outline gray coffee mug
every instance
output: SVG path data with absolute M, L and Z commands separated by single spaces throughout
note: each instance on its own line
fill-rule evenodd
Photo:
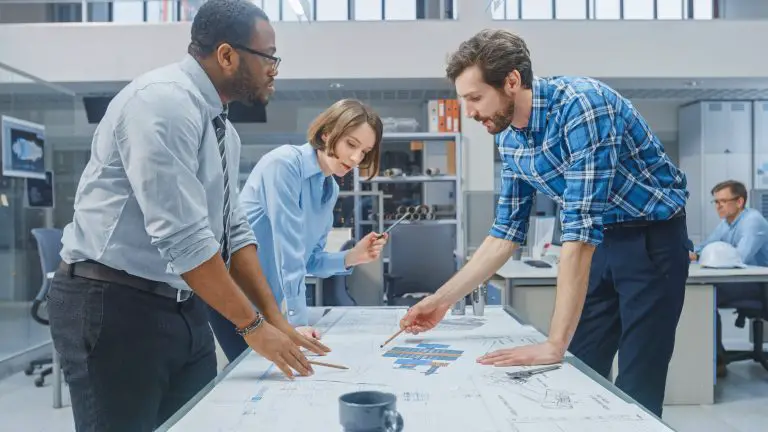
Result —
M 401 416 L 396 410 L 396 398 L 394 394 L 375 391 L 361 391 L 342 395 L 339 399 L 339 408 L 340 422 L 345 432 L 399 432 L 403 430 L 403 420 Z

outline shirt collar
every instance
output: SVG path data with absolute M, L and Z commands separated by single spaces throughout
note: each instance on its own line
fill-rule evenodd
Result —
M 212 117 L 219 115 L 225 110 L 219 94 L 209 77 L 202 67 L 195 58 L 188 54 L 186 54 L 180 63 L 180 69 L 189 76 L 192 82 L 200 91 L 204 99 L 211 111 Z
M 532 83 L 532 99 L 531 114 L 529 119 L 528 128 L 531 132 L 536 132 L 544 129 L 546 125 L 547 113 L 549 105 L 550 91 L 547 80 L 535 76 Z
M 736 226 L 738 223 L 745 215 L 749 209 L 748 208 L 744 208 L 734 220 L 730 223 L 728 223 L 727 218 L 725 221 L 728 226 L 732 228 Z
M 306 143 L 300 147 L 301 156 L 303 167 L 303 178 L 306 179 L 318 174 L 322 174 L 322 170 L 319 164 L 316 150 L 310 143 Z

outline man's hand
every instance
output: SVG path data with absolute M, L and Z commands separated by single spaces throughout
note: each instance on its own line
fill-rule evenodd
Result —
M 520 347 L 501 349 L 487 354 L 478 358 L 477 362 L 484 365 L 490 365 L 499 367 L 523 365 L 545 365 L 559 363 L 562 361 L 566 350 L 552 342 L 548 341 L 540 344 L 531 345 Z
M 347 254 L 345 258 L 345 265 L 347 268 L 371 262 L 379 258 L 382 250 L 388 239 L 388 234 L 383 234 L 383 238 L 379 239 L 379 233 L 371 232 L 358 242 Z
M 302 326 L 296 328 L 296 331 L 300 334 L 308 338 L 317 339 L 321 339 L 321 335 L 319 331 L 318 331 L 312 327 L 308 326 Z
M 425 298 L 409 309 L 405 316 L 400 320 L 400 328 L 407 333 L 416 334 L 427 331 L 437 326 L 444 317 L 450 307 L 450 304 L 444 304 L 437 296 L 433 295 Z
M 312 368 L 305 356 L 303 355 L 297 345 L 286 335 L 267 322 L 265 320 L 260 327 L 245 336 L 246 343 L 256 352 L 275 364 L 289 379 L 293 379 L 293 373 L 292 369 L 297 371 L 300 375 L 307 376 L 313 374 Z
M 294 343 L 318 355 L 324 356 L 326 353 L 332 350 L 323 344 L 313 337 L 308 337 L 296 330 L 297 329 L 290 325 L 287 320 L 283 319 L 274 323 L 275 327 L 281 331 Z
M 691 262 L 694 262 L 698 260 L 698 255 L 696 253 L 692 252 L 689 251 L 689 258 Z

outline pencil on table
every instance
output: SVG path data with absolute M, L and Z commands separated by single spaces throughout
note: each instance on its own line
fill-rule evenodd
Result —
M 313 365 L 322 366 L 333 368 L 346 370 L 350 368 L 345 366 L 322 362 L 317 361 L 309 360 L 309 363 Z
M 380 348 L 382 348 L 399 335 L 405 330 L 403 329 L 401 329 L 393 335 L 382 344 L 381 343 Z

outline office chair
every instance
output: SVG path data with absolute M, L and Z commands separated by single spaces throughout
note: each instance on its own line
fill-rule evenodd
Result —
M 768 371 L 768 359 L 763 349 L 764 329 L 764 322 L 768 320 L 768 284 L 761 284 L 762 298 L 756 299 L 737 300 L 727 305 L 730 308 L 735 308 L 737 317 L 735 325 L 740 328 L 744 328 L 747 318 L 752 322 L 753 349 L 748 351 L 725 350 L 725 363 L 728 364 L 735 361 L 752 360 L 761 364 Z
M 417 303 L 424 296 L 435 292 L 455 273 L 457 265 L 454 252 L 455 246 L 454 226 L 447 224 L 429 224 L 411 223 L 406 225 L 400 225 L 391 231 L 389 243 L 390 251 L 389 270 L 385 275 L 386 293 L 386 301 L 389 306 L 411 306 Z
M 329 285 L 323 285 L 332 289 L 323 289 L 323 305 L 334 306 L 357 306 L 357 303 L 353 297 L 349 293 L 347 285 L 347 275 L 336 275 L 326 279 Z M 345 251 L 353 248 L 355 244 L 355 240 L 349 240 L 344 243 L 340 249 L 340 251 Z
M 32 318 L 40 324 L 48 326 L 49 322 L 47 318 L 46 307 L 47 303 L 46 299 L 50 286 L 51 280 L 48 275 L 57 269 L 61 260 L 59 253 L 61 249 L 62 230 L 49 228 L 37 228 L 31 230 L 32 235 L 35 237 L 38 247 L 43 277 L 43 281 L 40 289 L 32 304 L 31 311 Z M 34 383 L 36 387 L 41 387 L 44 383 L 45 377 L 53 373 L 53 357 L 31 361 L 24 373 L 29 376 L 33 374 L 37 368 L 44 368 L 40 371 L 40 375 L 35 379 Z M 51 365 L 45 369 L 45 365 Z

